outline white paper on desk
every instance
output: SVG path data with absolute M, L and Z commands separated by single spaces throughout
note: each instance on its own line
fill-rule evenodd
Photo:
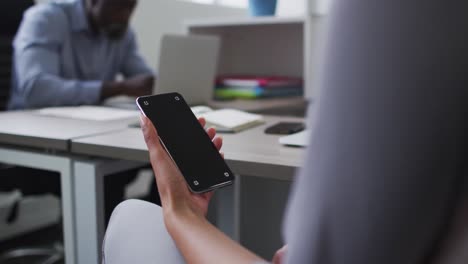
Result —
M 279 143 L 283 145 L 290 146 L 303 147 L 307 147 L 309 143 L 310 135 L 310 130 L 307 130 L 307 129 L 300 132 L 293 134 L 285 136 L 280 137 L 279 139 Z
M 261 115 L 253 114 L 233 109 L 222 109 L 200 114 L 198 116 L 204 117 L 208 125 L 213 125 L 219 129 L 224 131 L 231 131 L 235 132 L 243 130 L 261 123 L 263 123 L 263 118 Z
M 56 107 L 44 108 L 36 111 L 42 115 L 60 117 L 76 119 L 95 121 L 109 121 L 129 118 L 138 116 L 139 112 L 135 110 L 128 110 L 97 106 L 78 106 L 74 107 Z

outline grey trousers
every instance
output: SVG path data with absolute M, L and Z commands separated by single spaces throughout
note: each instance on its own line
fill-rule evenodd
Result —
M 105 236 L 103 246 L 103 264 L 110 264 L 147 263 L 172 263 L 176 264 L 185 262 L 172 239 L 168 233 L 164 224 L 162 212 L 162 208 L 154 204 L 148 202 L 137 200 L 127 200 L 118 205 L 112 214 Z

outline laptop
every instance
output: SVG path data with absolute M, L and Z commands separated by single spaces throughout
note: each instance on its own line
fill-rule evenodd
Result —
M 159 63 L 160 67 L 154 92 L 154 94 L 159 94 L 173 92 L 177 92 L 183 95 L 187 103 L 192 106 L 195 105 L 205 104 L 212 99 L 214 88 L 214 83 L 217 66 L 218 54 L 220 46 L 220 41 L 218 37 L 214 36 L 210 36 L 190 35 L 186 36 L 174 35 L 165 35 L 162 39 L 160 58 Z
M 165 35 L 162 37 L 159 61 L 159 68 L 156 78 L 156 85 L 152 94 L 159 94 L 173 92 L 177 92 L 183 95 L 187 103 L 191 106 L 207 104 L 213 98 L 214 83 L 217 67 L 218 54 L 220 47 L 220 37 L 204 35 Z M 134 98 L 127 97 L 115 100 L 106 102 L 106 105 L 120 108 L 133 109 L 137 109 Z

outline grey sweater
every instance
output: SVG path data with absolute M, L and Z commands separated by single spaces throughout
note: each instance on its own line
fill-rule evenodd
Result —
M 468 157 L 468 1 L 404 0 L 381 1 L 375 0 L 337 0 L 332 8 L 320 76 L 321 97 L 313 114 L 313 131 L 304 167 L 297 177 L 289 204 L 283 230 L 285 239 L 289 246 L 286 263 L 349 264 L 382 264 L 427 263 L 439 253 L 442 240 L 448 231 L 449 225 L 465 191 Z

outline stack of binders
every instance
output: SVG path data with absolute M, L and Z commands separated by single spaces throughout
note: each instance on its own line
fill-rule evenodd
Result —
M 303 82 L 301 78 L 276 76 L 275 76 L 223 76 L 218 78 L 216 82 L 215 97 L 218 99 L 234 99 L 238 98 L 243 99 L 252 99 L 276 97 L 299 96 L 303 94 Z

